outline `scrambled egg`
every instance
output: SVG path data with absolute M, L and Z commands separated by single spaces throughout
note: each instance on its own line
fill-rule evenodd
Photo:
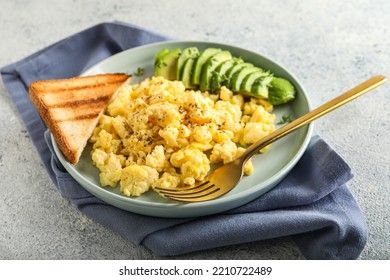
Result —
M 119 183 L 121 192 L 127 196 L 138 196 L 156 186 L 168 188 L 176 188 L 183 185 L 190 185 L 202 179 L 208 174 L 211 164 L 230 162 L 244 153 L 246 147 L 275 130 L 273 108 L 266 100 L 254 99 L 246 100 L 241 94 L 234 94 L 224 86 L 218 94 L 190 90 L 186 90 L 182 82 L 165 80 L 161 77 L 154 77 L 136 85 L 127 85 L 121 88 L 116 98 L 108 107 L 90 139 L 93 144 L 92 161 L 100 171 L 100 181 L 103 186 L 116 187 Z M 247 176 L 253 172 L 253 166 L 250 160 L 246 163 L 244 171 Z M 259 152 L 266 152 L 266 148 Z

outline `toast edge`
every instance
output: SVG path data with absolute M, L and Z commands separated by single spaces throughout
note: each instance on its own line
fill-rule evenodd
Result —
M 30 86 L 29 90 L 29 94 L 30 98 L 32 101 L 38 112 L 44 121 L 46 125 L 52 134 L 56 142 L 58 147 L 61 151 L 66 159 L 72 164 L 77 164 L 78 160 L 77 157 L 71 150 L 67 143 L 62 136 L 62 134 L 58 126 L 54 123 L 53 122 L 50 116 L 49 110 L 42 104 L 38 97 L 34 92 Z

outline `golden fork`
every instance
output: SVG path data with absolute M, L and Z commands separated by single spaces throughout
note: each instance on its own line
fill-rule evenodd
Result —
M 163 196 L 174 200 L 186 202 L 200 202 L 215 199 L 225 194 L 234 188 L 239 182 L 243 174 L 243 168 L 248 159 L 249 159 L 261 149 L 294 131 L 306 125 L 339 107 L 368 92 L 383 84 L 386 80 L 386 77 L 380 75 L 371 78 L 359 85 L 330 101 L 324 104 L 282 127 L 248 147 L 243 155 L 235 160 L 218 168 L 195 185 L 173 189 L 168 189 L 155 186 L 155 190 Z

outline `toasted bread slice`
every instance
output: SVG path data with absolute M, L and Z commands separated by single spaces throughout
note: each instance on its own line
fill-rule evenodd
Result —
M 30 98 L 53 135 L 58 146 L 66 159 L 73 164 L 77 164 L 81 155 L 101 116 L 110 102 L 115 97 L 118 90 L 125 82 L 130 80 L 130 76 L 126 74 L 118 73 L 116 74 L 103 74 L 56 80 L 42 80 L 31 83 L 29 90 Z

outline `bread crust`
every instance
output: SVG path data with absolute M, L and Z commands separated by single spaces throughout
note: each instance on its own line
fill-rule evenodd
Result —
M 130 80 L 131 76 L 121 73 L 116 73 L 112 74 L 102 74 L 64 79 L 48 80 L 41 80 L 32 82 L 29 88 L 29 95 L 38 112 L 51 132 L 59 148 L 66 159 L 72 164 L 77 164 L 82 153 L 101 116 L 110 102 L 115 96 L 121 86 Z M 77 129 L 69 129 L 69 127 L 74 127 Z

